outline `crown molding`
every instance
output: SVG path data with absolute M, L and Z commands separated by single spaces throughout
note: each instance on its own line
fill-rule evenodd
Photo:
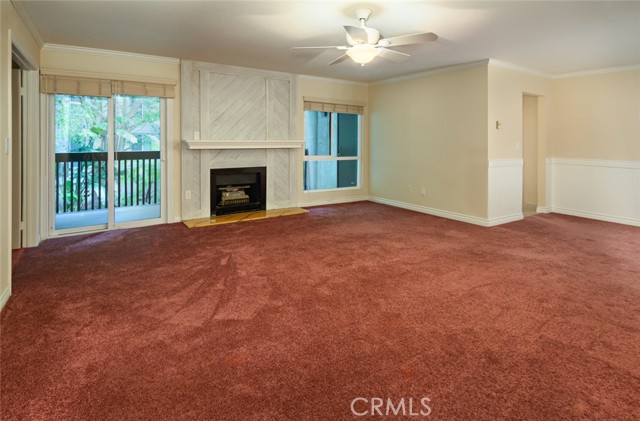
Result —
M 527 74 L 534 76 L 545 78 L 552 78 L 553 76 L 552 74 L 521 66 L 506 62 L 498 60 L 493 59 L 489 59 L 488 65 L 492 67 L 500 68 L 514 71 Z
M 121 58 L 130 59 L 147 62 L 180 65 L 180 59 L 176 58 L 150 55 L 118 51 L 98 49 L 85 47 L 72 46 L 46 43 L 42 48 L 42 52 L 51 52 L 77 54 L 98 56 L 114 58 Z
M 37 44 L 40 49 L 45 45 L 45 43 L 37 27 L 34 23 L 30 15 L 26 10 L 22 2 L 17 2 L 12 0 L 11 4 L 16 12 L 23 22 L 28 31 L 31 35 Z
M 598 69 L 577 72 L 569 73 L 554 75 L 552 79 L 560 79 L 577 77 L 592 76 L 613 73 L 617 73 L 631 71 L 636 71 L 640 70 L 640 64 L 635 65 Z
M 298 75 L 298 80 L 303 80 L 323 82 L 330 83 L 348 85 L 353 86 L 364 87 L 368 87 L 370 84 L 363 82 L 359 82 L 347 80 L 323 77 L 308 75 Z
M 387 79 L 371 83 L 370 86 L 373 86 L 412 80 L 434 75 L 458 71 L 470 68 L 485 67 L 490 63 L 488 59 L 476 61 L 451 65 L 435 68 L 420 72 L 402 76 Z

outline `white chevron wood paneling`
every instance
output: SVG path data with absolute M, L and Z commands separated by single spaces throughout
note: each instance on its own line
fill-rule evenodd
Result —
M 243 75 L 218 74 L 211 72 L 209 76 L 208 96 L 209 106 L 208 120 L 210 139 L 215 140 L 252 140 L 265 139 L 266 129 L 266 114 L 265 105 L 266 97 L 265 78 Z
M 182 60 L 182 131 L 184 140 L 195 138 L 198 132 L 200 140 L 247 141 L 290 140 L 295 138 L 295 76 L 288 74 Z M 187 219 L 207 216 L 210 211 L 209 177 L 211 168 L 223 168 L 267 166 L 267 209 L 297 206 L 298 160 L 298 151 L 294 149 L 256 149 L 190 150 L 183 147 L 182 162 L 182 205 L 182 218 Z M 190 192 L 190 200 L 185 197 L 186 191 Z
M 277 149 L 269 152 L 273 159 L 268 161 L 268 170 L 270 170 L 268 176 L 269 184 L 273 192 L 273 200 L 276 205 L 280 207 L 286 205 L 290 199 L 291 195 L 290 171 L 289 158 L 290 151 L 285 149 Z
M 276 80 L 271 79 L 267 81 L 268 101 L 267 107 L 268 129 L 267 138 L 270 140 L 282 140 L 291 139 L 290 135 L 291 115 L 290 110 L 291 96 L 290 81 Z
M 220 166 L 223 162 L 227 168 L 230 165 L 234 165 L 230 168 L 237 167 L 241 167 L 238 163 L 245 162 L 262 162 L 264 166 L 266 162 L 266 149 L 227 149 L 223 150 L 213 150 L 208 153 L 208 163 L 209 168 L 225 168 Z
M 191 116 L 190 117 L 190 127 L 192 127 L 192 131 L 200 131 L 201 122 L 200 109 L 200 96 L 201 98 L 200 89 L 200 78 L 199 71 L 195 70 L 192 70 L 191 85 L 191 93 L 192 99 L 189 108 Z
M 202 195 L 201 193 L 202 189 L 200 175 L 201 161 L 202 157 L 201 154 L 195 153 L 197 154 L 193 154 L 192 163 L 193 164 L 189 167 L 189 171 L 191 183 L 190 189 L 192 198 L 191 197 L 192 207 L 195 210 L 199 209 L 203 206 L 202 199 Z

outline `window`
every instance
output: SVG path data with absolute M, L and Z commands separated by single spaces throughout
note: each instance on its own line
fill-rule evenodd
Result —
M 359 187 L 361 120 L 360 107 L 354 107 L 356 112 L 335 112 L 336 107 L 329 104 L 323 104 L 325 108 L 329 107 L 333 111 L 321 111 L 308 108 L 318 108 L 305 102 L 305 149 L 304 172 L 304 190 L 308 191 Z

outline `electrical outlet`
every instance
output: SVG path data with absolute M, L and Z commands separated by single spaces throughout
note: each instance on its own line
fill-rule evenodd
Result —
M 192 191 L 189 190 L 185 191 L 185 200 L 191 200 L 191 192 Z
M 426 187 L 422 186 L 420 189 L 420 195 L 422 196 L 426 196 Z
M 411 193 L 412 191 L 413 193 L 413 186 L 411 185 L 407 185 L 407 192 Z

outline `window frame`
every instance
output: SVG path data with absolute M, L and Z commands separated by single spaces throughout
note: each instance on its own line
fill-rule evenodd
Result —
M 332 192 L 350 190 L 357 190 L 362 188 L 362 140 L 363 134 L 364 114 L 334 111 L 304 110 L 304 115 L 303 117 L 306 124 L 306 112 L 326 112 L 331 114 L 329 131 L 330 141 L 330 154 L 335 151 L 335 155 L 310 155 L 304 154 L 303 166 L 306 162 L 329 161 L 357 161 L 356 180 L 356 185 L 352 186 L 310 190 L 305 188 L 305 180 L 306 174 L 303 167 L 303 193 Z M 338 140 L 336 135 L 337 117 L 338 114 L 353 114 L 358 116 L 357 133 L 357 155 L 353 156 L 338 156 L 337 146 Z M 305 150 L 306 148 L 306 133 L 305 135 Z

